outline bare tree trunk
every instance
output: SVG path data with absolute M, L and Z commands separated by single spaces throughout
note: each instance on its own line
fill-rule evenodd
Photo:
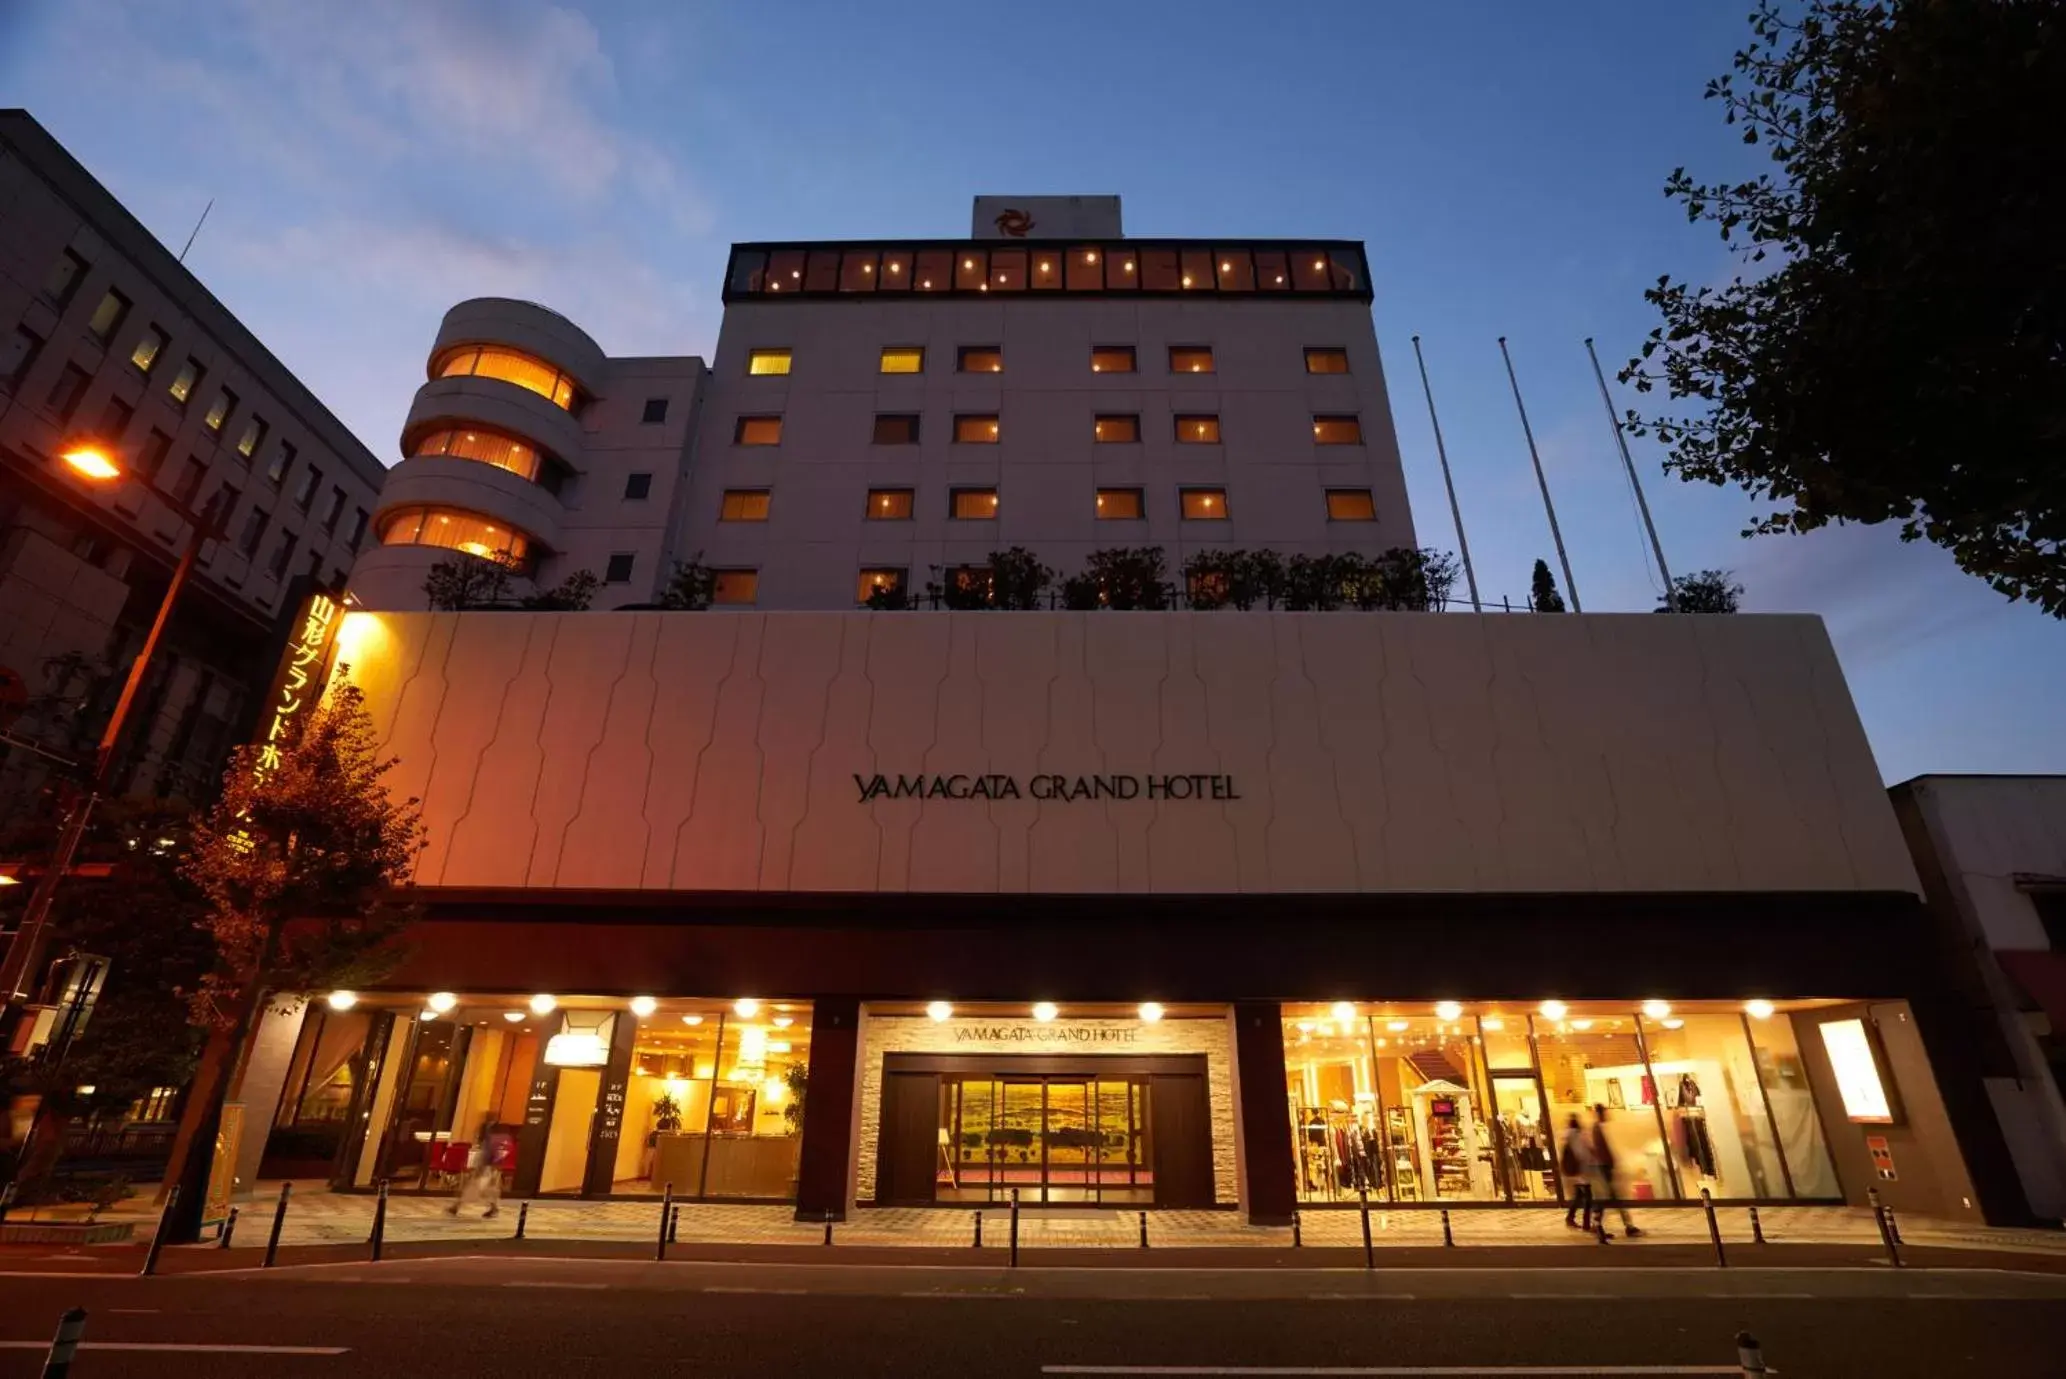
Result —
M 261 1006 L 264 973 L 269 963 L 260 961 L 239 996 L 228 1023 L 212 1029 L 194 1076 L 156 1200 L 162 1203 L 173 1184 L 180 1188 L 179 1200 L 163 1224 L 167 1244 L 197 1244 L 205 1215 L 207 1191 L 222 1114 L 242 1048 L 249 1038 Z M 264 959 L 270 957 L 272 947 L 270 938 L 261 946 Z

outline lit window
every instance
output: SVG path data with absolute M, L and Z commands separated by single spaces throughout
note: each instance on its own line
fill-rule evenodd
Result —
M 1059 254 L 1052 251 L 1042 251 L 1030 257 L 1030 286 L 1035 290 L 1057 289 L 1063 285 L 1063 272 Z
M 750 605 L 756 602 L 757 594 L 757 571 L 752 569 L 713 570 L 713 582 L 712 603 L 722 605 Z
M 243 427 L 235 448 L 247 460 L 253 457 L 263 442 L 268 429 L 267 424 L 263 419 L 254 416 L 247 419 Z
M 788 348 L 750 350 L 748 371 L 749 375 L 787 375 L 791 372 L 792 352 Z
M 902 445 L 919 443 L 919 417 L 915 414 L 878 414 L 874 419 L 871 443 L 881 445 Z
M 778 416 L 751 416 L 738 418 L 735 427 L 734 443 L 743 446 L 772 446 L 780 443 L 782 431 L 782 418 Z
M 234 410 L 237 401 L 236 394 L 224 389 L 209 409 L 204 418 L 204 424 L 210 431 L 221 433 L 228 417 Z
M 966 251 L 959 254 L 954 261 L 954 286 L 958 289 L 968 291 L 987 291 L 987 254 L 982 251 Z
M 956 415 L 954 439 L 957 443 L 970 444 L 994 444 L 999 442 L 1000 436 L 999 418 L 994 415 L 985 414 L 981 415 Z
M 1184 520 L 1226 520 L 1228 516 L 1226 496 L 1224 489 L 1185 489 L 1180 492 L 1181 515 Z
M 1330 276 L 1325 252 L 1317 249 L 1306 250 L 1302 249 L 1291 252 L 1293 284 L 1295 290 L 1303 292 L 1319 292 L 1329 290 Z
M 383 514 L 379 536 L 383 545 L 418 545 L 458 550 L 509 565 L 520 566 L 528 550 L 528 538 L 497 520 L 455 508 L 410 507 Z
M 900 568 L 869 568 L 860 570 L 857 582 L 856 599 L 858 603 L 866 604 L 879 593 L 885 596 L 900 594 L 906 586 L 907 571 Z
M 1316 444 L 1360 444 L 1362 440 L 1359 417 L 1351 415 L 1325 416 L 1321 415 L 1313 418 L 1313 439 Z
M 1310 374 L 1345 374 L 1350 371 L 1346 349 L 1328 347 L 1324 348 L 1307 348 L 1304 352 L 1306 372 Z
M 635 564 L 635 553 L 616 552 L 608 555 L 603 580 L 604 584 L 622 584 L 630 582 Z
M 1131 346 L 1093 347 L 1091 354 L 1091 370 L 1096 373 L 1134 373 L 1136 369 L 1136 350 Z
M 1131 250 L 1116 249 L 1105 255 L 1105 290 L 1110 291 L 1129 291 L 1137 289 L 1141 286 L 1137 255 Z
M 913 508 L 913 489 L 873 489 L 868 492 L 865 515 L 868 520 L 910 520 Z
M 1215 373 L 1215 362 L 1211 347 L 1187 347 L 1171 347 L 1169 351 L 1169 368 L 1172 373 Z
M 148 376 L 164 347 L 169 341 L 167 334 L 155 326 L 147 328 L 132 352 L 131 363 L 142 373 Z
M 1178 415 L 1175 419 L 1175 436 L 1177 441 L 1183 443 L 1218 444 L 1221 439 L 1219 418 L 1215 415 Z
M 1290 272 L 1288 255 L 1281 251 L 1259 251 L 1254 254 L 1257 289 L 1268 292 L 1282 292 L 1290 290 Z
M 887 347 L 880 352 L 879 372 L 883 374 L 918 374 L 924 370 L 924 351 L 922 347 Z
M 764 522 L 768 520 L 770 504 L 770 492 L 765 489 L 726 490 L 722 496 L 720 520 L 727 522 Z
M 436 456 L 473 460 L 489 464 L 529 480 L 537 480 L 540 467 L 540 455 L 536 448 L 522 441 L 480 428 L 438 430 L 426 435 L 414 446 L 413 457 Z
M 127 315 L 130 305 L 129 300 L 120 293 L 111 289 L 103 296 L 88 324 L 89 333 L 95 338 L 104 342 L 118 329 Z
M 1139 520 L 1143 514 L 1143 499 L 1142 490 L 1138 488 L 1115 488 L 1111 489 L 1099 489 L 1096 494 L 1095 515 L 1098 520 Z
M 665 422 L 668 409 L 668 398 L 647 398 L 644 403 L 641 419 L 641 424 L 660 424 Z
M 1001 347 L 989 346 L 985 347 L 963 347 L 959 350 L 958 371 L 965 373 L 998 373 L 1004 370 Z
M 168 387 L 168 392 L 175 403 L 182 407 L 186 406 L 206 372 L 195 359 L 188 358 Z
M 1143 290 L 1157 292 L 1171 292 L 1180 290 L 1183 284 L 1178 251 L 1174 249 L 1147 249 L 1139 253 L 1141 286 Z
M 909 251 L 894 250 L 884 252 L 881 258 L 878 280 L 878 290 L 887 292 L 908 291 L 912 285 L 912 259 Z
M 1122 415 L 1099 415 L 1094 422 L 1094 440 L 1099 443 L 1137 443 L 1140 439 L 1139 418 L 1137 414 Z
M 1103 257 L 1096 246 L 1077 246 L 1068 250 L 1064 258 L 1066 282 L 1069 291 L 1097 291 L 1103 286 Z
M 489 378 L 514 384 L 547 398 L 559 407 L 571 411 L 575 406 L 576 388 L 572 379 L 552 365 L 525 353 L 499 346 L 477 347 L 468 346 L 448 355 L 438 373 L 438 377 L 473 376 Z
M 1329 521 L 1375 521 L 1374 501 L 1369 489 L 1333 489 L 1326 492 L 1326 504 Z
M 993 520 L 997 517 L 999 501 L 997 491 L 993 488 L 961 488 L 950 491 L 950 517 L 959 520 Z
M 990 273 L 987 284 L 992 290 L 1007 291 L 1022 291 L 1027 281 L 1028 255 L 1026 251 L 1018 249 L 1001 249 L 992 251 L 989 256 Z
M 957 263 L 955 256 L 947 250 L 926 250 L 917 252 L 912 270 L 914 290 L 922 292 L 939 292 L 948 290 L 952 285 Z
M 1214 256 L 1209 250 L 1183 250 L 1180 255 L 1181 285 L 1185 290 L 1202 291 L 1212 290 L 1216 284 Z
M 1255 287 L 1255 272 L 1251 254 L 1246 250 L 1222 248 L 1213 254 L 1217 264 L 1219 289 L 1224 292 L 1252 292 Z
M 871 250 L 848 251 L 843 254 L 838 289 L 842 292 L 874 292 L 877 287 L 877 251 Z

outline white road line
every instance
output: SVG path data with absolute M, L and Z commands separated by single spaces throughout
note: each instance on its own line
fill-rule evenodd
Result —
M 1812 1300 L 1816 1295 L 1803 1292 L 1734 1292 L 1714 1291 L 1699 1295 L 1711 1299 L 1790 1300 Z
M 1687 1365 L 1587 1366 L 1507 1366 L 1495 1365 L 1354 1367 L 1182 1366 L 1118 1365 L 1043 1365 L 1042 1374 L 1125 1376 L 1265 1376 L 1297 1379 L 1301 1377 L 1372 1376 L 1497 1376 L 1649 1376 L 1672 1375 L 1742 1376 L 1738 1366 Z
M 748 1286 L 712 1286 L 704 1286 L 700 1291 L 712 1294 L 752 1294 L 798 1296 L 806 1295 L 809 1290 L 797 1288 L 768 1288 Z
M 1348 1293 L 1334 1292 L 1332 1293 L 1314 1293 L 1306 1295 L 1309 1300 L 1344 1300 L 1348 1301 L 1387 1300 L 1412 1301 L 1418 1296 L 1412 1293 L 1396 1292 Z
M 1520 1300 L 1558 1300 L 1573 1299 L 1602 1300 L 1615 1298 L 1619 1295 L 1602 1292 L 1568 1291 L 1570 1292 L 1509 1292 L 1506 1296 L 1511 1299 Z
M 502 1282 L 500 1286 L 508 1288 L 527 1288 L 550 1289 L 557 1288 L 591 1290 L 601 1290 L 607 1288 L 606 1284 L 599 1282 L 580 1282 L 549 1280 L 514 1280 Z
M 349 1347 L 339 1347 L 245 1344 L 122 1342 L 103 1342 L 87 1340 L 80 1343 L 79 1349 L 92 1351 L 172 1353 L 297 1355 L 312 1356 L 341 1356 L 349 1353 Z M 0 1341 L 0 1350 L 48 1350 L 51 1343 L 47 1340 Z

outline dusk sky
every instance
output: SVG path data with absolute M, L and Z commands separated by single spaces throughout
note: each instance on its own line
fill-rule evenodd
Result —
M 1456 548 L 1410 340 L 1421 334 L 1482 589 L 1521 601 L 1534 558 L 1555 556 L 1495 339 L 1508 336 L 1587 612 L 1649 610 L 1658 584 L 1580 340 L 1594 335 L 1609 371 L 1632 354 L 1654 319 L 1641 290 L 1665 272 L 1718 280 L 1733 260 L 1659 191 L 1676 164 L 1712 178 L 1755 170 L 1701 89 L 1743 39 L 1745 3 L 1128 5 L 532 3 L 0 0 L 0 105 L 24 106 L 175 251 L 216 198 L 187 265 L 387 463 L 441 314 L 457 300 L 491 293 L 541 301 L 575 319 L 612 354 L 710 354 L 727 247 L 733 240 L 966 235 L 972 194 L 1120 193 L 1130 234 L 1343 237 L 1367 242 L 1376 289 L 1375 315 L 1421 542 Z M 1753 610 L 1813 610 L 1827 619 L 1887 780 L 1928 772 L 2066 772 L 2066 627 L 1960 574 L 1945 554 L 1880 527 L 1744 541 L 1748 496 L 1664 477 L 1654 445 L 1635 450 L 1673 569 L 1733 568 Z

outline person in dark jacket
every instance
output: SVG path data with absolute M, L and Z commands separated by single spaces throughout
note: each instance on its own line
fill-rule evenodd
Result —
M 1589 1168 L 1598 1213 L 1603 1221 L 1608 1203 L 1613 1203 L 1618 1211 L 1626 1236 L 1637 1237 L 1645 1234 L 1634 1222 L 1624 1202 L 1620 1199 L 1616 1166 L 1612 1148 L 1606 1132 L 1608 1109 L 1603 1103 L 1594 1106 L 1595 1120 L 1590 1132 L 1591 1161 Z M 1603 1229 L 1601 1238 L 1608 1238 Z

